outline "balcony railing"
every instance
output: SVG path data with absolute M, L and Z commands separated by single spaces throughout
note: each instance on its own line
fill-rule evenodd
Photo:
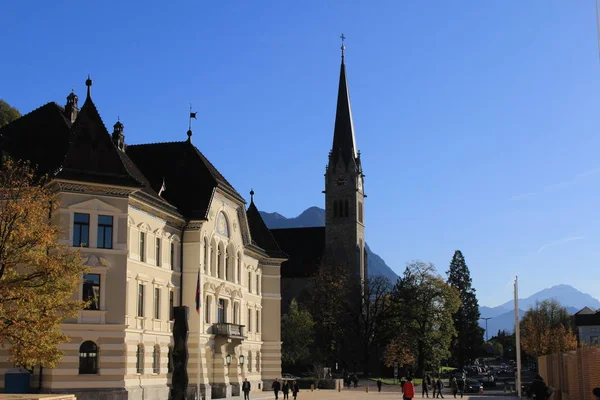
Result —
M 230 338 L 241 339 L 246 339 L 245 332 L 245 326 L 236 324 L 226 323 L 215 323 L 213 326 L 213 334 Z

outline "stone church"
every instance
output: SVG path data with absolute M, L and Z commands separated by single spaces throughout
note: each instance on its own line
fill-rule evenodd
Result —
M 270 229 L 280 248 L 287 256 L 288 260 L 283 262 L 281 270 L 282 278 L 282 313 L 286 312 L 293 297 L 301 303 L 311 297 L 307 287 L 310 278 L 323 266 L 336 264 L 345 266 L 363 282 L 368 278 L 364 212 L 365 207 L 364 178 L 360 153 L 357 149 L 345 65 L 344 46 L 342 46 L 342 54 L 332 148 L 329 154 L 325 177 L 325 205 L 326 219 L 324 227 L 314 227 Z
M 254 393 L 260 391 L 281 375 L 280 298 L 280 267 L 285 258 L 270 234 L 253 202 L 246 210 L 246 201 L 194 144 L 192 131 L 171 134 L 182 137 L 181 141 L 131 145 L 126 144 L 124 123 L 116 120 L 112 133 L 108 132 L 92 99 L 92 80 L 88 78 L 86 98 L 81 109 L 75 92 L 68 95 L 64 106 L 50 101 L 0 129 L 0 153 L 4 156 L 31 161 L 41 173 L 49 175 L 61 207 L 52 216 L 62 229 L 61 243 L 79 251 L 87 268 L 75 297 L 89 303 L 75 319 L 63 321 L 62 330 L 72 341 L 59 345 L 65 356 L 56 368 L 34 368 L 31 390 L 49 393 L 75 393 L 79 399 L 167 399 L 173 374 L 172 352 L 173 348 L 174 308 L 181 305 L 189 307 L 188 370 L 188 398 L 194 398 L 198 389 L 205 399 L 226 398 L 240 394 L 240 385 L 247 377 Z M 0 375 L 13 367 L 8 361 L 8 348 L 0 350 Z M 196 292 L 202 301 L 196 309 Z

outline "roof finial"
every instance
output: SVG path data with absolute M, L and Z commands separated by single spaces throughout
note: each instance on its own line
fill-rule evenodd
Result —
M 192 112 L 192 106 L 190 102 L 189 126 L 187 133 L 188 137 L 188 141 L 191 141 L 192 131 L 192 117 L 193 119 L 197 119 L 196 115 L 198 113 L 196 112 Z
M 342 33 L 340 37 L 341 41 L 342 41 L 341 50 L 342 62 L 344 59 L 344 55 L 345 47 L 344 42 L 346 38 L 344 34 Z
M 89 99 L 91 95 L 91 91 L 92 81 L 90 77 L 90 74 L 88 74 L 88 77 L 85 83 L 87 87 L 87 96 Z
M 251 203 L 253 203 L 253 198 L 255 193 L 252 188 L 250 192 L 251 199 Z

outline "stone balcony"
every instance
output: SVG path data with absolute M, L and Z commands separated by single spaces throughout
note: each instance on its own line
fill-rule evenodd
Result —
M 232 339 L 237 339 L 242 340 L 246 339 L 245 332 L 245 326 L 236 324 L 226 323 L 215 323 L 213 326 L 213 334 L 219 336 L 223 336 Z

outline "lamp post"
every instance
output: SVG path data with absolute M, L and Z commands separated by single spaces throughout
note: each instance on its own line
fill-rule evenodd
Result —
M 242 365 L 243 367 L 245 359 L 244 355 L 240 355 L 239 358 L 240 365 Z
M 226 362 L 228 366 L 230 365 L 232 360 L 232 356 L 228 354 L 226 357 Z
M 488 338 L 488 320 L 493 318 L 491 317 L 487 317 L 483 318 L 483 317 L 479 319 L 485 320 L 486 326 L 485 331 L 486 329 L 486 343 L 489 339 Z

